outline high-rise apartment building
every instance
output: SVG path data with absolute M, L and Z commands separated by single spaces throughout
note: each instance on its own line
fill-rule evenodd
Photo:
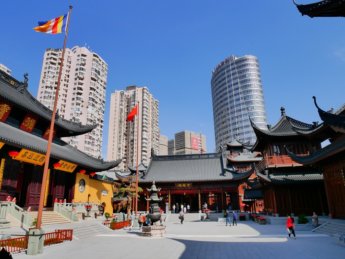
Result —
M 123 163 L 120 164 L 117 169 L 122 170 L 127 170 L 128 167 L 135 167 L 137 162 L 137 146 L 138 148 L 138 164 L 142 163 L 147 166 L 149 164 L 151 157 L 151 150 L 153 149 L 155 154 L 159 154 L 159 140 L 160 136 L 159 125 L 159 115 L 158 102 L 149 91 L 147 87 L 128 86 L 126 90 L 116 91 L 111 95 L 108 138 L 107 156 L 107 160 L 112 160 L 123 159 Z M 133 108 L 139 101 L 139 105 L 138 114 L 131 123 L 126 121 L 127 116 Z
M 202 134 L 189 131 L 182 131 L 177 133 L 176 132 L 174 140 L 170 140 L 169 143 L 169 155 L 175 155 L 196 154 L 200 154 L 205 153 L 207 152 L 206 147 L 206 139 L 205 135 Z
M 163 135 L 160 135 L 159 146 L 159 155 L 168 155 L 168 137 Z
M 258 59 L 254 56 L 246 55 L 242 57 L 230 56 L 223 61 L 213 70 L 211 82 L 213 109 L 216 149 L 233 140 L 237 140 L 243 143 L 255 144 L 256 138 L 250 122 L 250 118 L 258 127 L 266 128 L 267 123 L 261 79 Z
M 62 118 L 83 124 L 90 125 L 97 125 L 97 127 L 89 133 L 79 136 L 64 139 L 65 141 L 92 156 L 97 157 L 101 157 L 104 118 L 106 94 L 107 74 L 108 69 L 107 64 L 99 55 L 91 51 L 85 47 L 80 47 L 76 46 L 71 49 L 66 49 L 63 66 L 58 101 L 58 115 Z M 53 109 L 54 99 L 62 53 L 62 49 L 46 49 L 44 56 L 38 92 L 38 100 L 50 109 Z

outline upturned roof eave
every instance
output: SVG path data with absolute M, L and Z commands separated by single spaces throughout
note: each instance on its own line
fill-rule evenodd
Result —
M 65 143 L 64 147 L 55 143 L 52 143 L 51 148 L 51 157 L 55 159 L 62 160 L 77 164 L 82 167 L 88 170 L 96 172 L 108 170 L 117 166 L 122 160 L 110 161 L 106 162 L 102 160 L 92 157 Z M 0 140 L 6 144 L 14 146 L 18 148 L 24 148 L 38 153 L 45 154 L 47 149 L 47 140 L 34 135 L 11 126 L 0 121 Z
M 41 103 L 35 98 L 31 94 L 27 89 L 27 86 L 14 78 L 0 71 L 0 96 L 5 100 L 16 105 L 18 107 L 20 107 L 27 111 L 44 119 L 49 125 L 52 115 L 52 111 Z M 62 118 L 57 116 L 55 123 L 56 127 L 60 128 L 59 133 L 61 137 L 73 136 L 88 133 L 98 126 L 96 125 L 81 125 L 81 124 L 62 119 Z M 9 82 L 14 82 L 13 85 Z
M 313 95 L 314 103 L 315 105 L 318 110 L 319 115 L 322 120 L 324 123 L 325 124 L 329 126 L 336 132 L 338 132 L 345 133 L 345 116 L 343 115 L 330 113 L 325 111 L 318 106 L 315 95 L 314 97 Z
M 302 15 L 306 15 L 312 18 L 317 17 L 344 17 L 345 15 L 345 3 L 343 0 L 333 1 L 326 0 L 308 4 L 299 4 L 294 0 L 294 3 L 299 11 Z
M 328 158 L 341 152 L 345 151 L 345 137 L 344 137 L 338 141 L 334 142 L 323 148 L 307 156 L 299 156 L 295 154 L 286 148 L 288 155 L 295 161 L 303 165 L 309 165 L 317 163 Z

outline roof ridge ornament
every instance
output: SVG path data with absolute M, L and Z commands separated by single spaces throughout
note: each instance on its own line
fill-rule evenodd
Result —
M 286 116 L 285 108 L 282 106 L 280 109 L 282 118 L 284 116 Z

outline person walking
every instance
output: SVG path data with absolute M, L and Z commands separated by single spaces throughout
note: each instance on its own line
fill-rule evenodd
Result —
M 314 213 L 313 211 L 312 219 L 312 223 L 313 227 L 317 227 L 319 225 L 318 220 L 318 216 L 315 211 Z
M 225 213 L 226 221 L 226 226 L 229 226 L 227 225 L 231 226 L 230 219 L 230 211 L 228 210 L 227 209 Z
M 288 236 L 291 237 L 291 233 L 293 236 L 295 240 L 296 238 L 296 236 L 294 226 L 295 228 L 294 224 L 294 220 L 293 217 L 292 217 L 289 215 L 286 221 L 286 227 L 288 232 Z
M 174 203 L 172 207 L 173 213 L 176 213 L 176 207 Z
M 236 211 L 235 210 L 232 212 L 232 216 L 234 217 L 232 217 L 233 219 L 232 223 L 234 227 L 236 225 L 237 227 L 237 221 L 238 215 Z
M 183 224 L 184 218 L 184 214 L 183 209 L 182 209 L 179 214 L 179 218 L 182 225 Z
M 130 219 L 131 225 L 130 226 L 130 230 L 133 228 L 135 219 L 135 214 L 133 211 L 131 215 L 130 214 Z

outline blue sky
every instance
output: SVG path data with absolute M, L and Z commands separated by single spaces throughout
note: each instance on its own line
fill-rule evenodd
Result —
M 107 108 L 105 119 L 104 141 L 106 145 L 110 94 L 129 85 L 147 86 L 160 103 L 160 133 L 172 138 L 175 133 L 182 130 L 201 132 L 206 135 L 208 151 L 213 152 L 215 147 L 210 80 L 214 67 L 228 56 L 233 55 L 240 56 L 250 54 L 258 57 L 260 64 L 268 123 L 275 124 L 280 116 L 280 107 L 285 106 L 287 115 L 306 122 L 320 121 L 312 100 L 313 95 L 317 96 L 319 105 L 326 110 L 333 108 L 337 109 L 344 104 L 345 84 L 345 18 L 311 18 L 300 15 L 291 0 L 263 0 L 259 1 L 247 0 L 132 0 L 120 1 L 116 0 L 50 1 L 18 1 L 14 0 L 1 2 L 1 15 L 0 62 L 9 67 L 16 78 L 22 79 L 25 72 L 29 72 L 29 90 L 36 97 L 44 52 L 46 48 L 62 48 L 63 36 L 37 33 L 32 30 L 39 20 L 48 20 L 67 13 L 69 4 L 73 5 L 68 46 L 88 46 L 108 63 Z M 299 0 L 299 3 L 309 3 L 304 0 Z M 106 148 L 102 147 L 104 157 Z

